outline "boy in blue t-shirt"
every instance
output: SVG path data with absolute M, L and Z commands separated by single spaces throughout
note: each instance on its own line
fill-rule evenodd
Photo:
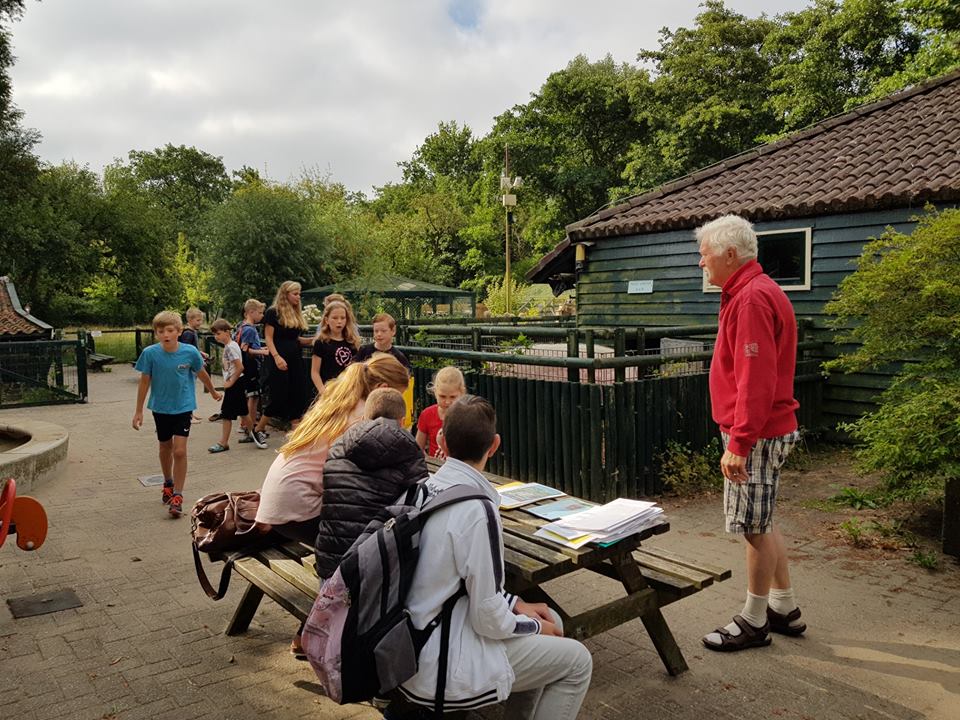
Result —
M 133 428 L 138 431 L 143 423 L 143 408 L 149 388 L 150 394 L 148 407 L 153 413 L 159 445 L 159 458 L 164 480 L 161 500 L 168 506 L 171 517 L 180 517 L 182 513 L 182 493 L 187 471 L 187 459 L 186 448 L 190 430 L 192 413 L 196 408 L 194 381 L 198 377 L 215 401 L 221 399 L 203 365 L 204 361 L 198 349 L 178 341 L 182 326 L 179 314 L 168 311 L 157 313 L 153 320 L 153 328 L 158 342 L 144 349 L 134 368 L 141 373 L 138 389 L 136 411 L 132 421 Z

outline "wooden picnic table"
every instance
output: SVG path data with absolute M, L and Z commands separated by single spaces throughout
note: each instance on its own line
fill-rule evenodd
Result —
M 675 560 L 648 553 L 648 561 L 661 568 L 648 568 L 646 578 L 637 553 L 643 541 L 669 531 L 669 521 L 663 519 L 639 533 L 606 547 L 589 544 L 578 549 L 568 548 L 536 536 L 535 532 L 548 522 L 520 508 L 500 510 L 504 540 L 504 557 L 507 590 L 532 602 L 545 602 L 559 614 L 563 622 L 565 636 L 580 639 L 589 638 L 639 617 L 670 675 L 678 675 L 688 667 L 660 609 L 667 598 L 660 595 L 650 581 L 659 579 L 664 587 L 678 592 L 677 583 L 662 572 L 674 570 L 687 577 L 694 568 L 676 565 Z M 543 589 L 543 583 L 578 571 L 587 570 L 620 581 L 627 595 L 573 615 Z M 494 486 L 513 481 L 491 473 L 483 473 Z M 438 469 L 443 462 L 432 458 L 427 461 L 432 472 Z M 550 499 L 523 506 L 529 507 L 554 501 Z
M 642 622 L 668 673 L 675 676 L 689 668 L 661 611 L 663 606 L 704 589 L 714 582 L 730 578 L 730 570 L 683 558 L 669 551 L 641 546 L 648 538 L 668 532 L 671 526 L 664 518 L 644 531 L 606 547 L 590 545 L 577 549 L 567 548 L 533 535 L 546 521 L 518 508 L 500 511 L 503 528 L 507 590 L 531 602 L 545 602 L 562 617 L 566 637 L 585 639 L 638 618 Z M 225 631 L 232 636 L 246 631 L 264 595 L 271 598 L 300 620 L 306 619 L 319 588 L 311 547 L 297 543 L 288 543 L 282 546 L 266 549 L 236 561 L 234 570 L 250 583 Z M 579 571 L 586 570 L 619 581 L 626 595 L 576 613 L 569 612 L 542 587 L 544 583 Z M 490 473 L 484 473 L 493 485 L 500 485 L 513 481 Z M 443 462 L 430 458 L 427 465 L 434 472 Z

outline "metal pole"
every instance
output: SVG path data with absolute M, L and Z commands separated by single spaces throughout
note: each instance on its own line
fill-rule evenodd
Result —
M 511 292 L 511 272 L 510 261 L 511 257 L 510 248 L 510 207 L 505 205 L 505 293 L 506 311 L 507 315 L 512 315 Z M 509 148 L 505 145 L 505 167 L 504 172 L 505 176 L 509 178 Z

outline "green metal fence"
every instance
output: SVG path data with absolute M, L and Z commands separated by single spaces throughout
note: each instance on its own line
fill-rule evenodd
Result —
M 82 342 L 75 340 L 37 340 L 32 341 L 0 342 L 0 408 L 85 402 L 88 393 L 87 384 L 86 349 Z

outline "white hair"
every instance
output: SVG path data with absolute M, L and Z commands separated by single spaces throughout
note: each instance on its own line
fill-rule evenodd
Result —
M 695 236 L 700 246 L 710 249 L 716 255 L 721 254 L 731 247 L 736 250 L 738 258 L 744 261 L 757 258 L 757 237 L 750 222 L 740 216 L 729 214 L 711 221 L 696 229 Z

